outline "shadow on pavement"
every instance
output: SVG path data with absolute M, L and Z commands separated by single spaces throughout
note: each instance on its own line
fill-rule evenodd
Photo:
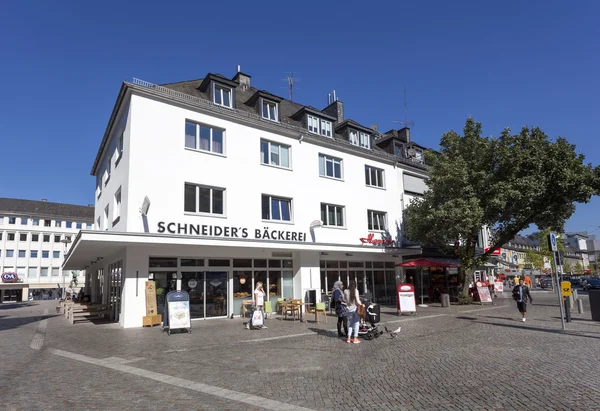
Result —
M 6 303 L 0 304 L 0 310 L 7 310 L 19 308 L 24 307 L 34 306 L 38 304 L 34 304 L 27 302 L 19 302 L 17 303 Z
M 47 319 L 58 316 L 56 315 L 47 315 L 45 316 L 40 316 L 22 317 L 8 318 L 5 316 L 1 317 L 0 326 L 0 331 L 4 331 L 9 329 L 13 329 L 29 324 L 40 321 L 40 319 Z
M 502 327 L 524 329 L 534 331 L 544 332 L 556 334 L 563 334 L 573 336 L 588 338 L 596 339 L 600 339 L 600 336 L 585 335 L 592 333 L 597 334 L 594 332 L 584 332 L 565 330 L 560 330 L 539 328 L 523 325 L 502 324 L 485 321 L 480 321 L 475 318 L 471 317 L 456 317 L 456 318 L 465 320 L 469 320 L 479 324 L 491 325 L 496 326 Z
M 337 330 L 330 330 L 317 328 L 309 327 L 308 329 L 313 332 L 321 336 L 332 338 L 336 338 L 337 339 L 342 337 L 338 337 Z

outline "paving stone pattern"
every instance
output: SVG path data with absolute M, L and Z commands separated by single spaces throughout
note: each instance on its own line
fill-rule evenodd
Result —
M 55 302 L 45 301 L 0 306 L 0 347 L 2 354 L 0 365 L 4 388 L 0 394 L 2 410 L 151 410 L 175 409 L 198 410 L 258 410 L 263 408 L 254 396 L 280 402 L 282 411 L 292 406 L 323 410 L 600 410 L 600 323 L 591 321 L 587 297 L 583 296 L 586 314 L 573 314 L 573 321 L 562 331 L 555 294 L 535 291 L 526 323 L 521 322 L 514 302 L 508 298 L 498 298 L 495 305 L 480 305 L 422 308 L 417 315 L 397 317 L 394 307 L 383 307 L 382 322 L 390 329 L 403 328 L 397 339 L 387 335 L 355 345 L 337 337 L 335 317 L 329 317 L 327 324 L 315 324 L 310 316 L 307 323 L 269 319 L 266 330 L 244 330 L 242 319 L 194 321 L 192 334 L 165 334 L 159 327 L 124 330 L 113 324 L 68 324 L 64 316 L 55 314 Z M 134 367 L 141 375 L 134 375 L 56 355 L 54 349 Z M 168 383 L 170 376 L 215 387 L 216 396 Z M 42 348 L 37 350 L 30 348 L 45 308 L 50 310 Z M 217 387 L 248 395 L 248 400 L 234 400 L 218 393 Z M 142 376 L 147 371 L 164 374 L 165 382 L 160 383 Z

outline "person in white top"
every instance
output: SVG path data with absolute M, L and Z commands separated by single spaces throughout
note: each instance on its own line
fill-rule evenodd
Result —
M 359 294 L 356 285 L 355 281 L 351 281 L 349 287 L 349 288 L 344 291 L 346 304 L 347 304 L 347 309 L 349 313 L 348 318 L 348 328 L 347 343 L 353 343 L 357 344 L 361 342 L 358 339 L 358 332 L 360 319 L 357 310 L 359 306 L 363 306 L 360 300 Z M 354 339 L 351 338 L 354 329 Z
M 261 282 L 257 282 L 253 297 L 253 303 L 256 310 L 260 310 L 261 311 L 263 315 L 263 320 L 264 318 L 264 311 L 263 309 L 264 305 L 264 301 L 266 294 L 263 288 L 263 283 Z M 266 329 L 267 327 L 263 325 L 261 328 L 265 328 Z M 247 328 L 249 328 L 249 326 L 247 323 Z

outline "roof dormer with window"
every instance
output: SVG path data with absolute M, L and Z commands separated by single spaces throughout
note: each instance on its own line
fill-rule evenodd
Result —
M 318 134 L 325 137 L 333 138 L 333 124 L 337 118 L 324 113 L 313 107 L 305 106 L 290 117 L 293 119 L 302 121 L 303 126 L 307 129 L 309 133 Z
M 215 105 L 230 108 L 235 108 L 235 97 L 236 87 L 238 86 L 238 82 L 225 78 L 224 76 L 212 74 L 208 74 L 203 80 L 199 87 L 199 90 L 208 94 L 211 100 Z
M 345 120 L 336 126 L 336 133 L 344 137 L 353 145 L 367 149 L 371 149 L 371 142 L 373 130 L 369 128 L 363 126 L 352 120 Z
M 252 107 L 256 108 L 257 112 L 263 119 L 278 122 L 280 121 L 280 103 L 283 99 L 282 98 L 269 93 L 265 91 L 259 90 L 252 95 L 245 104 Z

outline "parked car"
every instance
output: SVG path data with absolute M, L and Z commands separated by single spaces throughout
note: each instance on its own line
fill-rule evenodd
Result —
M 600 279 L 590 279 L 586 281 L 586 282 L 583 286 L 583 290 L 587 291 L 590 290 L 600 290 Z
M 543 277 L 540 281 L 540 287 L 544 289 L 545 288 L 553 288 L 552 277 L 550 276 L 545 276 L 547 277 Z

